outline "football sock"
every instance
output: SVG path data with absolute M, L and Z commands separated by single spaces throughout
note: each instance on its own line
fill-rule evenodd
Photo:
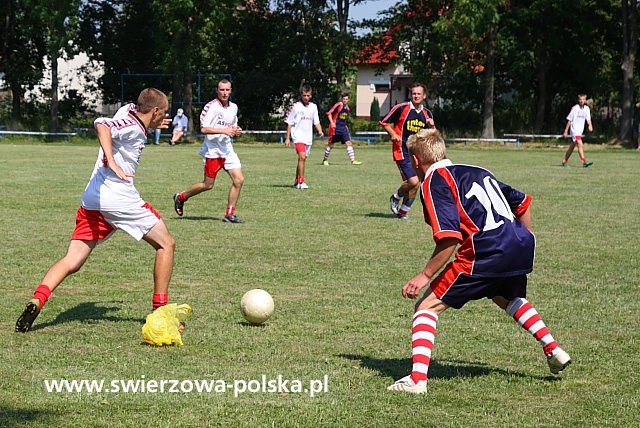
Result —
M 330 155 L 331 149 L 332 149 L 331 146 L 327 145 L 325 149 L 323 160 L 324 161 L 326 161 Z
M 355 155 L 354 150 L 352 146 L 347 146 L 347 153 L 351 162 L 355 161 Z
M 410 209 L 412 204 L 414 201 L 414 199 L 406 199 L 402 205 L 398 213 L 398 215 L 406 215 Z
M 155 293 L 154 292 L 152 301 L 153 305 L 153 311 L 154 311 L 159 308 L 159 307 L 164 306 L 168 303 L 168 294 L 166 293 Z
M 226 212 L 225 211 L 225 216 L 229 216 L 234 214 L 235 212 L 235 206 L 231 205 L 227 205 Z
M 586 163 L 586 158 L 584 157 L 581 158 L 583 164 Z
M 557 343 L 533 306 L 530 302 L 523 298 L 515 298 L 509 302 L 506 309 L 507 313 L 513 317 L 515 321 L 532 334 L 537 341 L 543 346 L 544 354 L 549 355 L 555 348 L 559 347 Z
M 34 292 L 33 298 L 39 301 L 39 308 L 42 309 L 50 297 L 52 292 L 51 291 L 46 285 L 42 284 L 40 284 L 36 289 Z
M 427 310 L 420 310 L 415 313 L 413 318 L 412 335 L 412 363 L 413 363 L 411 375 L 412 380 L 416 383 L 419 381 L 427 379 L 431 356 L 431 352 L 434 344 L 438 317 L 435 313 Z
M 183 202 L 187 201 L 188 198 L 185 196 L 185 192 L 180 192 L 177 199 L 179 200 L 177 201 Z

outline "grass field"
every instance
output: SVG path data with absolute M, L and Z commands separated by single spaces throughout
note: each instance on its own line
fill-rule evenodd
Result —
M 640 230 L 638 192 L 639 154 L 631 151 L 586 147 L 592 168 L 581 169 L 576 152 L 568 168 L 559 167 L 563 149 L 450 148 L 449 156 L 454 162 L 484 165 L 505 181 L 534 196 L 533 216 L 538 245 L 535 271 L 530 275 L 529 296 L 561 345 L 571 354 L 574 362 L 560 377 L 552 377 L 537 342 L 487 300 L 472 302 L 459 311 L 447 311 L 439 321 L 427 395 L 417 396 L 386 392 L 387 385 L 410 371 L 410 320 L 413 302 L 401 299 L 400 286 L 422 268 L 434 245 L 417 203 L 408 222 L 396 220 L 389 214 L 388 197 L 400 182 L 388 147 L 357 147 L 361 167 L 350 166 L 342 146 L 333 151 L 330 167 L 321 167 L 322 145 L 314 147 L 306 173 L 309 191 L 292 190 L 295 154 L 281 146 L 237 146 L 247 176 L 237 212 L 247 223 L 233 226 L 222 222 L 229 179 L 221 175 L 215 189 L 187 202 L 183 219 L 173 213 L 172 194 L 201 178 L 201 162 L 195 145 L 147 147 L 135 182 L 144 199 L 161 213 L 177 242 L 175 268 L 170 293 L 171 301 L 193 306 L 182 347 L 155 348 L 142 342 L 140 329 L 151 304 L 153 255 L 151 247 L 120 232 L 97 249 L 82 270 L 59 286 L 29 334 L 13 333 L 15 321 L 49 266 L 65 253 L 80 197 L 94 164 L 98 144 L 0 144 L 0 288 L 0 427 L 419 427 L 534 427 L 639 426 L 640 345 L 639 336 Z M 263 376 L 307 381 L 328 378 L 328 390 L 313 397 L 303 393 L 152 393 L 47 393 L 44 379 L 142 380 L 259 379 Z M 239 298 L 250 288 L 265 288 L 275 297 L 276 313 L 266 325 L 257 328 L 243 323 L 239 310 Z

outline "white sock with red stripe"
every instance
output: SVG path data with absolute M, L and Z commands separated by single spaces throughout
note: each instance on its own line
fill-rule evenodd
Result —
M 412 335 L 412 359 L 413 365 L 411 375 L 412 380 L 416 383 L 420 381 L 426 381 L 427 379 L 431 356 L 431 352 L 434 344 L 438 317 L 434 312 L 427 310 L 420 310 L 415 313 L 413 318 Z
M 331 146 L 327 145 L 325 149 L 324 158 L 323 156 L 323 161 L 326 161 L 330 155 L 331 149 L 332 149 Z
M 346 151 L 347 149 L 347 153 L 351 162 L 355 161 L 355 155 L 354 150 L 352 146 L 347 146 Z
M 530 332 L 543 347 L 544 353 L 548 356 L 555 348 L 559 347 L 557 343 L 533 306 L 529 301 L 523 298 L 515 298 L 509 302 L 506 308 L 507 313 L 513 317 L 523 328 Z

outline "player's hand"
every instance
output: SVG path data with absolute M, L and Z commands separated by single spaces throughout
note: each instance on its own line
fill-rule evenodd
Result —
M 324 133 L 323 132 L 319 132 L 319 135 L 322 139 L 324 137 Z
M 398 134 L 394 133 L 391 137 L 392 142 L 399 142 L 401 141 L 401 137 Z
M 428 284 L 430 279 L 422 272 L 410 280 L 403 286 L 402 291 L 402 295 L 407 298 L 414 299 L 418 297 L 422 289 Z
M 290 145 L 290 140 L 289 138 L 285 138 L 284 143 L 285 147 L 289 147 Z
M 125 173 L 115 162 L 109 162 L 109 167 L 118 178 L 124 181 L 131 182 L 130 178 L 132 178 L 134 174 Z
M 563 138 L 568 138 L 568 134 L 566 132 L 564 133 L 563 134 Z
M 429 117 L 431 118 L 428 118 L 426 122 L 427 126 L 431 127 L 435 127 L 435 124 L 433 118 Z

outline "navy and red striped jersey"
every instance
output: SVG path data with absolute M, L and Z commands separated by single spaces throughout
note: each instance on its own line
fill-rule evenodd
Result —
M 350 114 L 350 108 L 348 104 L 346 105 L 341 102 L 337 102 L 327 113 L 332 119 L 336 125 L 335 128 L 339 130 L 348 129 L 347 121 Z
M 416 110 L 413 106 L 411 102 L 406 102 L 394 106 L 391 110 L 379 123 L 381 126 L 393 124 L 393 129 L 401 138 L 401 142 L 394 142 L 392 148 L 395 161 L 396 160 L 408 159 L 408 151 L 406 143 L 409 137 L 423 129 L 427 128 L 427 119 L 433 118 L 433 114 L 427 109 L 421 106 L 420 110 Z
M 435 242 L 447 237 L 456 239 L 461 242 L 452 265 L 456 272 L 478 277 L 504 277 L 530 273 L 533 267 L 535 248 L 535 237 L 517 218 L 526 211 L 530 204 L 531 197 L 497 180 L 491 172 L 481 167 L 457 164 L 453 164 L 446 159 L 431 166 L 421 186 L 421 194 L 425 220 L 432 228 Z

